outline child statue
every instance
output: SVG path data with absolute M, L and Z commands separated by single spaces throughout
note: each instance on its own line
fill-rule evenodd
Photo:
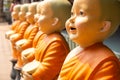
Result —
M 21 22 L 21 24 L 17 27 L 16 32 L 16 33 L 10 36 L 10 40 L 13 44 L 14 43 L 20 39 L 24 38 L 23 37 L 23 35 L 26 29 L 29 25 L 30 24 L 26 21 L 26 17 L 25 17 L 28 10 L 28 5 L 30 4 L 23 4 L 21 7 L 19 14 L 19 19 Z
M 34 20 L 34 16 L 36 12 L 36 7 L 38 3 L 39 2 L 33 2 L 35 3 L 31 3 L 29 6 L 28 11 L 26 15 L 26 19 L 30 24 L 26 30 L 23 36 L 23 39 L 18 40 L 15 44 L 15 45 L 17 49 L 20 53 L 18 57 L 18 63 L 21 63 L 21 65 L 19 65 L 19 68 L 21 68 L 23 64 L 21 58 L 21 52 L 26 49 L 32 47 L 32 43 L 34 38 L 38 31 L 38 25 L 37 27 Z
M 21 52 L 21 56 L 23 64 L 24 65 L 27 63 L 32 61 L 33 59 L 34 61 L 34 55 L 36 47 L 38 44 L 39 40 L 43 38 L 45 36 L 43 32 L 40 30 L 39 30 L 35 36 L 32 42 L 32 46 L 26 49 Z M 37 12 L 34 16 L 35 25 L 38 26 L 38 22 L 37 21 L 39 17 L 39 12 L 40 14 L 39 9 L 40 6 L 39 1 L 36 7 L 36 11 L 37 9 L 36 13 Z
M 66 0 L 47 0 L 40 2 L 40 6 L 39 10 L 40 10 L 38 22 L 39 29 L 43 32 L 45 36 L 37 43 L 40 45 L 37 45 L 35 51 L 35 55 L 34 53 L 35 58 L 32 62 L 28 63 L 22 68 L 23 80 L 53 80 L 57 78 L 63 63 L 65 58 L 67 55 L 69 51 L 69 47 L 66 41 L 63 36 L 62 36 L 60 32 L 65 28 L 65 22 L 70 16 L 71 4 Z
M 118 60 L 114 54 L 113 51 L 103 44 L 103 41 L 110 36 L 117 30 L 120 23 L 120 1 L 118 0 L 74 0 L 74 1 L 71 12 L 71 16 L 66 22 L 66 29 L 71 40 L 78 44 L 79 46 L 72 50 L 68 55 L 62 67 L 58 80 L 120 80 L 120 65 Z
M 26 21 L 26 17 L 25 17 L 26 16 L 26 13 L 28 11 L 28 4 L 23 4 L 23 5 L 21 5 L 20 12 L 19 12 L 19 20 L 20 20 L 20 24 L 18 26 L 17 25 L 14 31 L 16 32 L 14 34 L 10 35 L 9 39 L 11 41 L 11 44 L 12 44 L 12 50 L 13 52 L 12 52 L 13 58 L 11 59 L 11 61 L 16 60 L 17 63 L 17 60 L 18 60 L 18 56 L 19 56 L 19 54 L 18 51 L 16 50 L 15 43 L 16 43 L 16 41 L 17 41 L 23 38 L 23 35 L 28 26 L 29 26 L 29 23 Z M 15 73 L 15 77 L 14 78 L 16 78 L 16 73 Z M 19 78 L 17 80 L 19 80 Z M 13 71 L 16 72 L 16 71 Z M 16 64 L 15 64 L 16 65 Z M 16 66 L 15 67 L 16 67 Z M 19 76 L 18 76 L 19 77 Z
M 20 6 L 22 5 L 15 5 L 14 7 L 11 15 L 14 20 L 14 21 L 10 27 L 10 30 L 5 33 L 6 40 L 7 39 L 9 39 L 10 35 L 14 34 L 15 32 L 16 27 L 20 24 L 19 16 L 18 15 L 20 11 Z
M 27 11 L 25 18 L 26 16 L 26 21 L 30 24 L 25 31 L 23 35 L 23 38 L 15 42 L 15 46 L 17 50 L 17 55 L 18 53 L 17 57 L 18 61 L 17 59 L 17 64 L 15 66 L 16 69 L 20 71 L 19 72 L 17 76 L 21 76 L 20 75 L 21 68 L 23 64 L 21 58 L 21 54 L 22 50 L 26 49 L 32 46 L 32 42 L 37 32 L 38 32 L 38 28 L 35 24 L 34 19 L 34 15 L 36 12 L 36 10 L 37 2 L 35 2 L 30 4 L 29 3 L 28 9 L 28 13 Z
M 12 15 L 11 15 L 14 20 L 14 21 L 10 27 L 10 30 L 5 33 L 5 34 L 6 39 L 10 40 L 9 39 L 11 35 L 16 33 L 16 30 L 19 25 L 20 25 L 21 21 L 19 19 L 19 14 L 21 6 L 22 5 L 15 5 L 12 12 Z M 15 50 L 14 46 L 12 46 L 12 59 L 10 60 L 12 64 L 11 74 L 10 75 L 11 79 L 15 79 L 16 75 L 16 73 L 14 69 L 14 65 L 15 65 L 17 61 L 16 48 Z

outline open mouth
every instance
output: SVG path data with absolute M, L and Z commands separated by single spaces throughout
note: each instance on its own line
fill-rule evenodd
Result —
M 76 28 L 71 27 L 70 30 L 76 30 Z
M 76 34 L 76 28 L 72 27 L 70 27 L 70 32 L 74 34 L 75 32 Z

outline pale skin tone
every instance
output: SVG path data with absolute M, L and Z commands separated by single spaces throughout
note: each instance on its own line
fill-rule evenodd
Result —
M 70 59 L 86 48 L 98 42 L 102 42 L 102 40 L 106 34 L 108 32 L 106 32 L 108 28 L 106 30 L 106 26 L 108 27 L 110 23 L 111 22 L 105 21 L 100 19 L 100 12 L 99 7 L 98 0 L 93 0 L 93 4 L 90 0 L 75 0 L 74 3 L 74 4 L 71 11 L 71 16 L 66 22 L 66 29 L 68 33 L 70 39 L 78 44 L 79 46 L 74 49 L 74 50 L 69 53 L 65 61 L 65 64 Z M 95 3 L 97 4 L 94 4 Z
M 37 10 L 35 15 L 34 16 L 34 21 L 37 23 L 39 17 L 40 9 L 39 11 L 40 4 L 40 2 L 37 6 L 37 9 L 35 10 Z
M 41 4 L 39 8 L 40 12 L 39 13 L 38 22 L 37 20 L 39 27 L 40 25 L 40 30 L 47 34 L 49 34 L 55 31 L 54 28 L 55 27 L 57 26 L 55 25 L 54 24 L 55 18 L 53 16 L 53 12 L 51 8 L 51 5 L 50 4 L 45 2 L 41 2 Z
M 59 14 L 55 12 L 60 8 L 61 10 L 59 11 L 63 12 L 61 11 L 63 8 L 63 6 L 67 7 L 65 5 L 68 4 L 67 6 L 70 6 L 64 9 L 69 9 L 65 11 L 69 12 L 67 11 L 69 11 L 71 6 L 67 3 L 67 1 L 62 7 L 62 2 L 60 0 L 59 0 L 54 1 L 56 0 L 47 0 L 49 1 L 45 0 L 47 1 L 40 2 L 40 6 L 36 6 L 40 8 L 36 8 L 40 10 L 37 10 L 37 15 L 36 13 L 35 20 L 39 19 L 38 20 L 37 23 L 40 30 L 41 31 L 47 35 L 49 35 L 53 33 L 60 32 L 62 26 L 60 25 L 63 24 L 63 23 L 59 17 L 60 16 L 54 14 Z M 26 72 L 25 73 L 26 79 L 24 80 L 32 80 L 33 79 L 32 76 L 33 75 L 31 75 Z M 60 6 L 56 5 L 57 4 L 55 3 L 59 4 Z M 62 13 L 61 15 L 64 17 Z M 54 7 L 56 8 L 54 9 L 53 7 Z M 65 20 L 63 19 L 62 19 L 63 21 Z M 60 4 L 59 3 L 59 1 L 60 1 Z M 52 6 L 54 5 L 56 6 Z M 68 16 L 67 14 L 66 16 Z M 64 4 L 64 1 L 63 2 Z M 34 73 L 33 74 L 34 76 Z
M 40 27 L 40 30 L 46 33 L 47 34 L 53 33 L 51 32 L 54 31 L 52 27 L 55 27 L 53 26 L 55 25 L 52 26 L 53 22 L 54 23 L 54 19 L 52 10 L 50 6 L 50 4 L 46 3 L 40 3 L 42 5 L 39 6 L 39 10 L 41 10 L 36 13 L 38 13 L 37 16 L 38 21 L 37 22 Z M 26 72 L 24 72 L 25 78 L 25 80 L 33 80 L 32 75 L 31 75 Z M 47 9 L 47 10 L 46 11 L 46 9 Z M 46 23 L 47 23 L 47 24 L 46 25 Z
M 21 7 L 21 11 L 19 13 L 19 18 L 21 21 L 25 21 L 26 20 L 25 15 L 26 17 L 26 7 L 25 9 L 24 5 Z
M 18 7 L 15 6 L 13 10 L 12 15 L 13 19 L 18 20 L 19 18 L 19 16 L 18 16 L 20 9 L 19 11 Z
M 36 12 L 36 10 L 34 6 L 36 5 L 33 3 L 33 4 L 31 3 L 28 9 L 28 11 L 26 15 L 26 18 L 29 23 L 34 24 L 36 22 L 34 21 L 34 16 Z M 34 4 L 34 5 L 33 4 Z
M 111 22 L 105 21 L 100 19 L 101 14 L 100 13 L 99 0 L 93 0 L 92 2 L 89 0 L 75 0 L 71 11 L 71 18 L 67 20 L 66 24 L 66 28 L 70 38 L 71 39 L 75 42 L 81 46 L 79 47 L 85 48 L 98 42 L 101 42 L 105 35 L 106 35 L 107 31 L 106 26 L 108 29 L 108 27 L 110 23 Z M 97 4 L 94 4 L 95 3 Z

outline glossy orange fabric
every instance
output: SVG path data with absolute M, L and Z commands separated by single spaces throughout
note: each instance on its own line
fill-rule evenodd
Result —
M 35 80 L 53 80 L 57 77 L 59 73 L 65 58 L 66 58 L 67 55 L 69 51 L 69 48 L 67 43 L 63 37 L 58 33 L 53 34 L 47 35 L 43 38 L 45 39 L 40 40 L 36 48 L 35 55 L 35 60 L 39 61 L 40 62 L 40 66 L 37 69 L 32 75 L 34 79 Z
M 30 47 L 36 49 L 36 45 L 37 46 L 39 41 L 40 41 L 44 38 L 45 34 L 43 32 L 39 31 L 38 32 L 35 37 L 33 41 L 32 47 Z M 36 51 L 32 52 L 25 58 L 30 62 L 35 59 L 35 54 L 34 56 L 35 52 Z
M 19 20 L 15 20 L 17 21 L 14 21 L 12 25 L 10 27 L 11 30 L 15 30 L 17 27 L 18 26 L 20 25 L 21 21 Z
M 11 31 L 15 32 L 13 34 L 17 33 L 16 32 L 17 27 L 20 25 L 21 21 L 19 20 L 15 21 L 14 21 L 12 25 L 10 27 L 11 30 L 7 31 L 5 37 L 6 35 L 7 39 L 10 39 L 10 37 L 12 34 L 11 33 L 7 35 L 7 33 L 11 32 Z
M 19 40 L 22 39 L 25 31 L 29 25 L 29 23 L 25 21 L 21 23 L 16 30 L 17 33 L 15 34 L 18 34 L 18 37 L 16 37 L 10 41 L 12 41 L 12 43 L 14 43 Z M 14 34 L 13 33 L 13 35 L 14 35 Z
M 22 45 L 21 48 L 22 50 L 26 49 L 30 47 L 32 47 L 32 42 L 39 29 L 38 28 L 37 26 L 33 25 L 34 26 L 29 26 L 26 30 L 24 34 L 23 39 L 26 39 L 28 41 Z
M 14 46 L 16 45 L 12 44 L 11 43 L 12 53 L 12 60 L 17 60 L 18 58 L 17 54 L 17 50 Z
M 23 23 L 22 21 L 18 27 L 16 27 L 15 31 L 17 32 L 14 34 L 13 35 L 17 34 L 20 35 L 11 40 L 12 44 L 12 51 L 13 49 L 12 54 L 13 58 L 18 60 L 18 58 L 20 54 L 18 53 L 21 53 L 17 51 L 15 47 L 15 42 L 23 38 L 24 33 L 26 29 L 29 25 L 29 23 L 25 21 Z M 12 36 L 11 34 L 10 38 Z
M 11 43 L 12 51 L 12 59 L 17 60 L 17 53 L 16 55 L 17 52 L 16 48 L 14 46 L 16 45 L 12 44 Z M 12 24 L 11 29 L 14 30 L 14 31 L 16 34 L 16 30 L 19 26 L 21 22 L 22 21 L 18 20 L 16 21 Z M 9 37 L 10 37 L 10 36 L 9 35 Z
M 68 62 L 64 63 L 64 64 L 61 70 L 60 75 L 58 80 L 120 80 L 120 67 L 118 59 L 115 57 L 112 51 L 102 44 L 100 43 L 94 45 L 89 47 L 81 52 L 77 55 L 70 59 Z
M 22 45 L 21 48 L 23 50 L 27 49 L 28 48 L 32 47 L 32 42 L 34 38 L 38 31 L 38 27 L 34 25 L 32 25 L 28 26 L 28 27 L 25 31 L 23 37 L 23 39 L 26 39 L 28 41 Z M 18 67 L 16 68 L 20 68 L 24 65 L 23 64 L 21 57 L 21 52 L 17 52 L 18 56 L 18 60 L 16 66 Z

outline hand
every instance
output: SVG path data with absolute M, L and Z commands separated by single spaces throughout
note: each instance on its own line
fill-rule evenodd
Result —
M 10 41 L 13 42 L 14 37 L 12 36 L 10 36 Z
M 9 36 L 6 32 L 5 37 L 7 39 L 9 39 L 8 35 Z
M 22 55 L 21 58 L 23 62 L 23 64 L 27 64 L 28 62 L 28 61 L 25 56 Z
M 20 35 L 16 34 L 14 34 L 10 36 L 10 41 L 13 42 L 15 42 L 13 40 Z
M 24 72 L 22 76 L 22 80 L 34 80 L 32 76 L 33 75 L 28 74 L 30 73 Z
M 16 49 L 20 52 L 22 51 L 21 46 L 16 45 Z

